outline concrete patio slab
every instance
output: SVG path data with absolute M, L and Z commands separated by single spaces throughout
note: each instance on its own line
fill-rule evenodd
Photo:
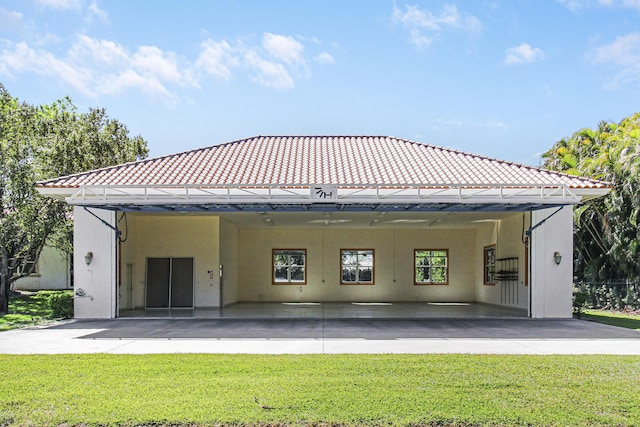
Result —
M 289 319 L 293 318 L 316 319 L 372 318 L 397 319 L 434 319 L 497 318 L 528 318 L 526 309 L 471 302 L 456 302 L 452 303 L 436 302 L 384 302 L 380 303 L 364 302 L 324 302 L 320 303 L 308 302 L 241 302 L 225 306 L 222 310 L 201 308 L 193 309 L 151 309 L 121 310 L 119 317 L 134 318 L 161 319 L 171 318 L 175 319 L 186 318 L 214 319 L 218 318 L 249 319 Z
M 494 319 L 214 319 L 117 319 L 113 320 L 73 320 L 47 326 L 0 332 L 0 354 L 19 354 L 107 353 L 120 354 L 187 353 L 321 354 L 325 353 L 434 353 L 499 354 L 617 354 L 640 355 L 640 332 L 591 322 L 576 320 Z

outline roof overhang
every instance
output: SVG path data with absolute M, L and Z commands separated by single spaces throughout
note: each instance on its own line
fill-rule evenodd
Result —
M 539 185 L 507 184 L 500 185 L 454 184 L 275 184 L 266 185 L 231 184 L 214 186 L 194 185 L 102 185 L 65 188 L 37 187 L 41 194 L 64 200 L 71 205 L 90 206 L 123 211 L 183 211 L 218 212 L 274 210 L 293 211 L 335 210 L 346 211 L 393 210 L 432 211 L 517 211 L 534 210 L 563 205 L 571 205 L 607 194 L 611 188 L 570 188 L 565 185 Z

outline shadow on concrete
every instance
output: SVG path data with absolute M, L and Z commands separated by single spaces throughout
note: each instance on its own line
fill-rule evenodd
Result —
M 81 336 L 82 339 L 352 339 L 379 340 L 408 339 L 503 339 L 507 340 L 546 339 L 625 339 L 640 340 L 640 332 L 636 331 L 582 320 L 564 319 L 560 320 L 540 319 L 321 319 L 263 319 L 259 320 L 243 319 L 116 319 L 112 320 L 78 320 L 49 327 L 49 329 L 98 329 L 102 331 Z

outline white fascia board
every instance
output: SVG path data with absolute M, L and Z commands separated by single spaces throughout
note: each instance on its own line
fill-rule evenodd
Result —
M 72 197 L 78 190 L 74 188 L 58 188 L 40 187 L 36 187 L 36 191 L 41 195 L 57 199 L 65 200 L 70 197 Z
M 429 186 L 353 186 L 340 187 L 335 197 L 328 199 L 313 198 L 308 187 L 277 186 L 265 187 L 233 186 L 212 188 L 180 186 L 128 187 L 86 187 L 78 189 L 76 193 L 66 198 L 68 204 L 137 204 L 141 205 L 170 204 L 244 203 L 289 203 L 302 204 L 325 203 L 376 203 L 381 204 L 414 203 L 454 203 L 483 204 L 508 203 L 577 204 L 583 199 L 567 188 L 559 186 L 520 187 L 506 186 L 497 187 Z
M 133 204 L 145 205 L 164 204 L 187 204 L 288 203 L 303 204 L 326 203 L 375 203 L 379 204 L 394 203 L 449 203 L 490 204 L 502 203 L 517 204 L 523 203 L 554 204 L 574 204 L 606 195 L 611 188 L 570 189 L 566 186 L 507 184 L 499 186 L 493 185 L 478 186 L 451 184 L 424 185 L 412 184 L 372 185 L 358 184 L 337 185 L 336 195 L 330 199 L 316 199 L 311 192 L 312 185 L 283 185 L 276 184 L 267 186 L 233 185 L 213 187 L 192 185 L 134 186 L 90 186 L 72 189 L 66 188 L 37 188 L 40 193 L 47 196 L 66 200 L 70 205 Z
M 596 189 L 574 189 L 573 191 L 577 196 L 581 197 L 583 202 L 605 196 L 611 192 L 613 188 L 598 188 Z

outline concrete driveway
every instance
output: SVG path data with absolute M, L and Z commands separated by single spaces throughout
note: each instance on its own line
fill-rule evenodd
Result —
M 640 332 L 586 321 L 572 320 L 496 319 L 266 319 L 259 320 L 240 319 L 117 319 L 113 320 L 73 320 L 47 326 L 0 332 L 0 353 L 17 354 L 107 353 L 122 354 L 173 353 L 259 353 L 264 354 L 351 353 L 464 353 L 487 354 L 621 354 L 640 355 Z

